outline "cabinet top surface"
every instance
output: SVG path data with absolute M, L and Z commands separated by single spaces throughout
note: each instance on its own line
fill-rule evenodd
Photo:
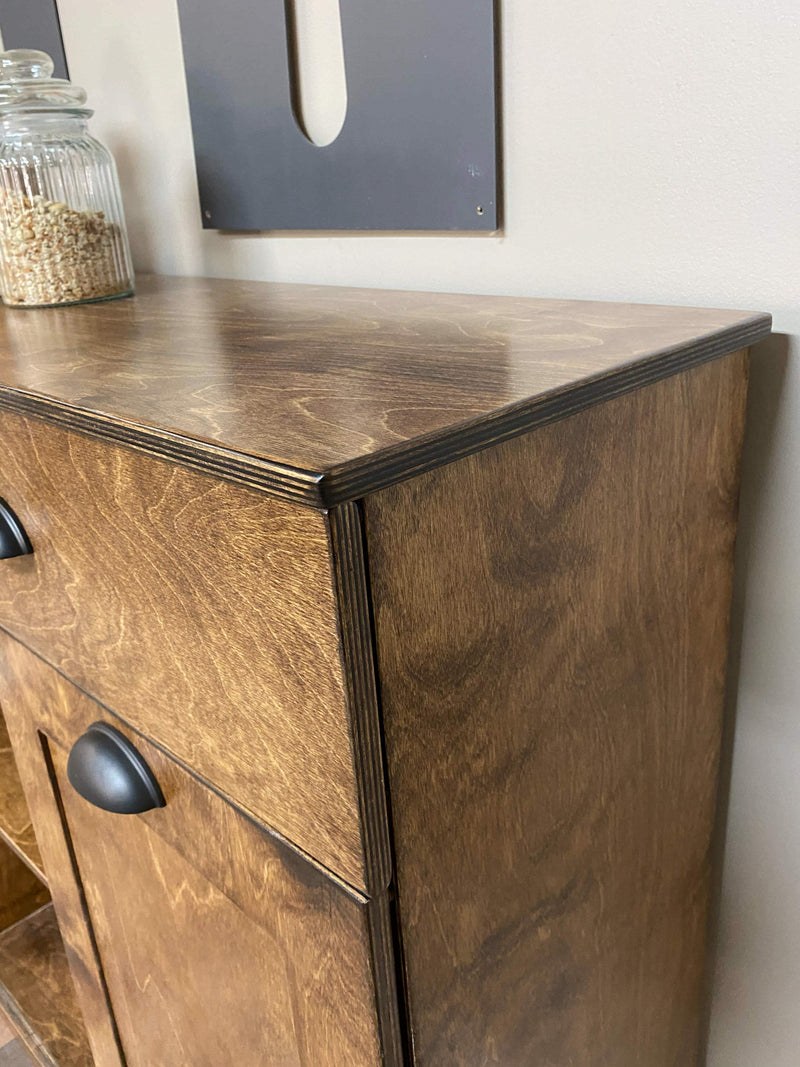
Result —
M 611 396 L 757 341 L 769 332 L 770 316 L 739 311 L 543 299 L 425 293 L 150 276 L 140 276 L 134 299 L 47 310 L 5 309 L 0 315 L 0 405 L 51 417 L 66 425 L 106 435 L 260 485 L 283 496 L 318 505 L 351 498 Z

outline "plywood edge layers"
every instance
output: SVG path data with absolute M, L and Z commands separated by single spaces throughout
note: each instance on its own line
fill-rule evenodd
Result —
M 557 421 L 604 401 L 749 346 L 769 335 L 771 324 L 770 315 L 754 315 L 736 324 L 637 360 L 612 371 L 579 380 L 556 391 L 542 394 L 483 416 L 456 424 L 322 471 L 305 470 L 264 457 L 231 449 L 219 444 L 93 412 L 45 396 L 0 386 L 0 407 L 45 420 L 68 429 L 116 442 L 234 482 L 260 489 L 276 497 L 321 511 L 358 498 L 551 422 Z

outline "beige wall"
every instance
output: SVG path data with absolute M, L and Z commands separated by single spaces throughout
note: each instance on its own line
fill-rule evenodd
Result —
M 175 0 L 58 0 L 72 77 L 86 86 L 97 112 L 93 128 L 113 146 L 119 159 L 137 263 L 159 271 L 351 284 L 623 299 L 772 310 L 782 337 L 764 347 L 754 366 L 734 631 L 734 670 L 738 680 L 738 718 L 711 1036 L 711 1067 L 796 1067 L 800 1059 L 800 572 L 800 409 L 797 362 L 800 327 L 800 6 L 793 0 L 502 0 L 507 228 L 502 236 L 322 236 L 238 237 L 201 233 Z

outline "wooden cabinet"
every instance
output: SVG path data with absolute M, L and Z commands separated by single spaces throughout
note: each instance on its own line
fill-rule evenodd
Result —
M 0 495 L 34 551 L 0 559 L 0 1002 L 39 1064 L 90 1067 L 464 1067 L 493 1062 L 509 1067 L 684 1067 L 697 1058 L 703 961 L 748 348 L 769 331 L 769 317 L 736 312 L 362 291 L 179 279 L 144 279 L 133 301 L 0 317 Z M 76 744 L 98 721 L 116 728 L 157 781 L 165 805 L 119 814 L 67 767 Z

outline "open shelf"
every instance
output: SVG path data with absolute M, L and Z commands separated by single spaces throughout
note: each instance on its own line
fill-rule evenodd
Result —
M 28 809 L 4 721 L 0 712 L 0 838 L 24 861 L 40 880 L 46 884 L 42 861 L 31 823 Z
M 10 927 L 0 934 L 0 1006 L 36 1063 L 44 1067 L 92 1067 L 93 1062 L 64 948 L 52 904 L 47 904 Z

